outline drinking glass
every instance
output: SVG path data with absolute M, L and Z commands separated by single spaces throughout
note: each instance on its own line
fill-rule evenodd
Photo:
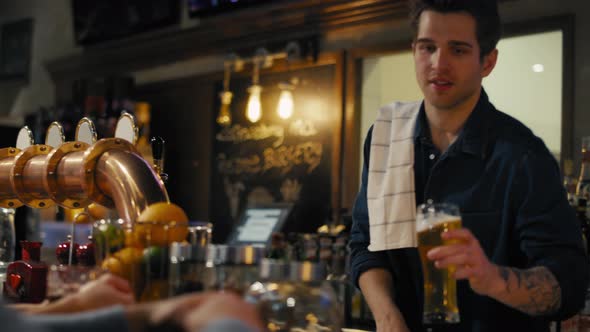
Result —
M 436 268 L 433 261 L 429 260 L 426 256 L 427 252 L 434 247 L 456 243 L 456 240 L 443 240 L 441 234 L 447 231 L 461 228 L 461 217 L 457 206 L 450 204 L 434 204 L 431 203 L 420 205 L 417 210 L 417 230 L 418 248 L 422 265 L 424 284 L 424 303 L 423 322 L 427 324 L 456 323 L 460 321 L 456 292 L 456 280 L 452 277 L 456 267 L 440 269 Z

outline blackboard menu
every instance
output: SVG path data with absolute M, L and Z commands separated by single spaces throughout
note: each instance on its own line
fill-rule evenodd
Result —
M 231 81 L 230 89 L 235 95 L 231 106 L 232 124 L 224 128 L 216 124 L 211 185 L 211 220 L 214 225 L 214 242 L 223 242 L 246 207 L 276 203 L 294 203 L 290 217 L 283 227 L 283 232 L 313 232 L 327 220 L 331 206 L 332 165 L 334 157 L 334 142 L 338 142 L 341 114 L 341 108 L 337 99 L 335 84 L 336 65 L 324 65 L 292 71 L 262 75 L 260 80 L 263 90 L 261 95 L 262 107 L 262 118 L 253 124 L 245 116 L 248 96 L 247 90 L 251 80 L 243 78 Z M 277 115 L 277 109 L 280 93 L 279 83 L 286 81 L 296 82 L 293 92 L 294 100 L 294 115 L 285 121 Z

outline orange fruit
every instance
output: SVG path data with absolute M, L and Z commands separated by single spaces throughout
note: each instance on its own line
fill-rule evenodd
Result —
M 134 226 L 134 234 L 133 239 L 129 242 L 138 243 L 143 247 L 152 246 L 167 246 L 173 242 L 181 242 L 185 240 L 188 234 L 188 218 L 183 209 L 173 203 L 165 202 L 158 202 L 149 206 L 140 214 Z
M 141 261 L 143 257 L 143 251 L 140 249 L 132 247 L 126 247 L 115 253 L 114 256 L 120 260 L 125 266 L 130 266 L 141 263 Z
M 158 202 L 148 206 L 146 209 L 144 209 L 136 221 L 151 222 L 188 222 L 188 218 L 183 209 L 177 205 L 169 202 Z
M 87 210 L 89 215 L 95 220 L 105 219 L 109 219 L 111 213 L 110 209 L 106 207 L 96 203 L 92 203 L 88 205 Z
M 143 251 L 141 249 L 129 247 L 121 249 L 105 259 L 102 264 L 102 268 L 109 270 L 111 273 L 127 280 L 133 288 L 136 295 L 141 294 L 144 283 L 144 274 L 141 268 L 142 266 Z
M 120 277 L 125 278 L 126 278 L 124 268 L 120 260 L 113 256 L 109 256 L 102 261 L 101 267 L 107 270 L 111 273 Z

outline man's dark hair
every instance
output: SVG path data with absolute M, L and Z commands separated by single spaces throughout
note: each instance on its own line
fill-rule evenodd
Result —
M 501 23 L 499 15 L 497 1 L 495 0 L 412 0 L 410 8 L 410 16 L 413 29 L 417 34 L 419 21 L 422 12 L 429 10 L 441 13 L 451 13 L 464 12 L 470 15 L 475 19 L 476 27 L 476 35 L 481 52 L 480 57 L 482 58 L 494 50 L 501 36 Z

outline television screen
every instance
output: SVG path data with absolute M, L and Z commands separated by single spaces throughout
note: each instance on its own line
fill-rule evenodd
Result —
M 78 44 L 91 44 L 103 41 L 127 37 L 134 34 L 171 25 L 179 22 L 181 0 L 103 0 L 99 1 L 77 0 L 72 0 L 72 9 L 74 21 L 75 39 Z
M 213 14 L 230 11 L 235 10 L 233 9 L 243 8 L 254 5 L 259 5 L 265 3 L 277 2 L 282 0 L 188 0 L 188 8 L 190 16 L 193 17 L 208 15 Z

